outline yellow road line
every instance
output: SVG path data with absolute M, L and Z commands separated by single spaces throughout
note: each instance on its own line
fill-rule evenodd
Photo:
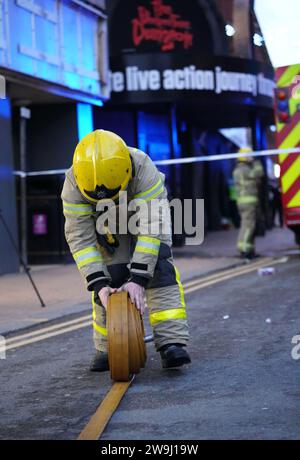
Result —
M 92 325 L 92 321 L 86 321 L 88 322 L 80 323 L 80 324 L 68 327 L 52 332 L 35 337 L 34 337 L 30 339 L 18 342 L 7 346 L 3 345 L 0 348 L 0 353 L 24 346 L 30 344 L 34 343 L 53 337 L 69 332 L 71 332 L 82 328 L 87 327 Z
M 251 262 L 251 264 L 244 265 L 240 265 L 236 267 L 218 272 L 211 275 L 205 276 L 202 278 L 198 278 L 184 283 L 184 288 L 187 289 L 194 285 L 199 284 L 201 281 L 206 282 L 212 280 L 217 279 L 221 276 L 223 276 L 229 274 L 237 275 L 242 271 L 251 267 L 254 269 L 261 266 L 262 264 L 265 265 L 271 263 L 275 259 L 268 257 L 261 259 L 256 262 Z
M 82 317 L 67 321 L 51 326 L 42 328 L 38 330 L 6 339 L 6 346 L 1 345 L 0 351 L 7 351 L 34 343 L 69 332 L 92 325 L 92 315 L 84 315 Z M 275 259 L 266 257 L 248 265 L 240 266 L 190 281 L 184 284 L 185 294 L 188 294 L 220 282 L 245 274 L 249 273 L 270 263 L 273 265 L 281 263 L 282 259 Z
M 267 265 L 264 261 L 260 263 L 255 264 L 244 267 L 238 271 L 223 274 L 221 273 L 219 277 L 214 279 L 206 280 L 205 279 L 194 284 L 193 286 L 189 287 L 185 290 L 185 294 L 187 294 L 195 291 L 212 285 L 229 279 L 249 273 L 254 271 L 258 269 L 258 268 L 262 268 Z M 282 262 L 280 260 L 276 261 L 272 260 L 272 265 L 275 265 Z
M 48 327 L 39 329 L 31 332 L 6 339 L 6 344 L 9 344 L 20 340 L 21 339 L 26 339 L 26 338 L 35 336 L 39 335 L 55 330 L 71 325 L 88 320 L 92 319 L 92 314 L 88 314 L 90 315 L 82 316 L 73 320 L 67 321 L 62 322 Z
M 79 435 L 78 440 L 98 440 L 108 423 L 113 414 L 116 410 L 134 378 L 134 377 L 128 382 L 115 382 L 109 392 L 101 403 L 96 411 L 88 423 Z

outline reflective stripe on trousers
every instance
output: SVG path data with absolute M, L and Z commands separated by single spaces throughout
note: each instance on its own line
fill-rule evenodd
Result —
M 243 204 L 255 204 L 259 201 L 258 200 L 257 196 L 251 195 L 246 195 L 244 196 L 239 196 L 237 199 L 237 203 L 242 205 Z

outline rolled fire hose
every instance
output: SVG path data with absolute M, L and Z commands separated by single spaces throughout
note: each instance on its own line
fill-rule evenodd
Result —
M 109 298 L 107 310 L 107 322 L 108 354 L 111 379 L 115 381 L 129 381 L 133 374 L 139 373 L 141 368 L 145 368 L 146 358 L 147 358 L 146 351 L 145 341 L 150 341 L 149 337 L 144 338 L 145 333 L 142 318 L 138 310 L 130 300 L 127 292 L 123 291 L 112 294 Z

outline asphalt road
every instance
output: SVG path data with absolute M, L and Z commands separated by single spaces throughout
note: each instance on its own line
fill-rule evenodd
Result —
M 219 439 L 300 439 L 300 362 L 292 359 L 292 337 L 300 334 L 299 282 L 300 258 L 276 266 L 276 276 L 259 277 L 256 272 L 238 277 L 206 288 L 187 296 L 191 337 L 189 349 L 193 363 L 181 370 L 163 371 L 160 366 L 159 356 L 154 350 L 153 344 L 148 344 L 148 360 L 146 369 L 137 376 L 103 435 L 104 440 L 130 439 L 184 440 Z M 0 384 L 1 392 L 0 413 L 0 439 L 75 439 L 88 421 L 111 386 L 109 374 L 89 374 L 88 365 L 93 352 L 91 329 L 85 328 L 7 352 L 7 360 L 0 360 Z

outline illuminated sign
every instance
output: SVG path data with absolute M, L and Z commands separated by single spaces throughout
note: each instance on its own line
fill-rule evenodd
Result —
M 40 214 L 34 214 L 33 217 L 32 221 L 33 229 L 33 235 L 47 235 L 48 231 L 47 216 L 48 215 L 39 213 Z
M 132 20 L 132 31 L 133 43 L 137 48 L 143 41 L 153 41 L 159 43 L 161 46 L 161 51 L 172 51 L 175 47 L 175 42 L 180 43 L 185 50 L 187 50 L 193 46 L 193 35 L 191 31 L 191 21 L 183 20 L 180 15 L 175 13 L 172 6 L 164 4 L 162 0 L 151 0 L 152 11 L 144 6 L 140 6 L 137 8 L 138 12 L 138 17 Z
M 199 0 L 131 0 L 127 2 L 118 0 L 110 17 L 110 80 L 111 104 L 128 104 L 167 103 L 198 104 L 202 107 L 208 104 L 216 104 L 219 108 L 228 104 L 235 104 L 273 108 L 274 73 L 271 66 L 250 60 L 230 57 L 215 50 L 215 43 L 227 42 L 224 26 L 216 35 L 208 17 L 207 10 Z
M 274 86 L 273 69 L 268 66 L 250 60 L 227 57 L 216 57 L 204 58 L 200 56 L 188 54 L 173 54 L 171 59 L 167 53 L 149 54 L 124 55 L 120 58 L 111 59 L 110 85 L 111 91 L 111 99 L 113 103 L 144 103 L 180 101 L 186 102 L 199 100 L 203 104 L 203 97 L 207 96 L 216 103 L 221 100 L 225 102 L 234 99 L 237 103 L 273 107 Z
M 116 57 L 122 54 L 134 53 L 138 54 L 158 52 L 164 55 L 178 53 L 188 54 L 192 52 L 199 53 L 202 49 L 207 55 L 214 52 L 214 43 L 210 23 L 198 0 L 137 0 L 123 1 L 119 0 L 109 18 L 110 42 L 110 57 Z M 224 41 L 226 40 L 225 29 L 222 28 Z

